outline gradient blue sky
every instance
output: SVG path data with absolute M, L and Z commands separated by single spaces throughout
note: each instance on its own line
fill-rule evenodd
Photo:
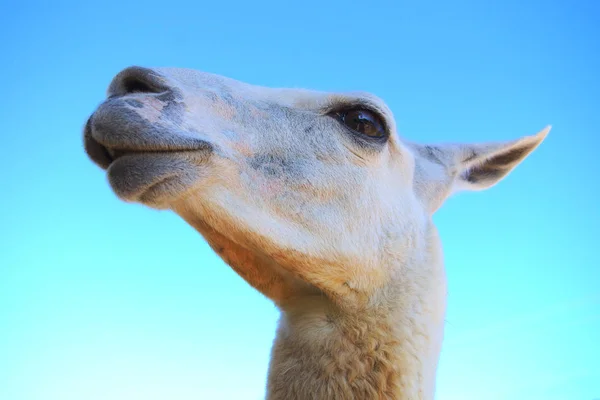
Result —
M 336 1 L 207 1 L 84 2 L 3 2 L 0 24 L 2 95 L 0 99 L 1 170 L 0 226 L 0 400 L 262 399 L 270 347 L 278 314 L 275 308 L 225 266 L 192 229 L 171 212 L 160 212 L 118 201 L 109 189 L 102 171 L 84 157 L 80 131 L 87 116 L 102 99 L 109 81 L 119 70 L 130 65 L 191 67 L 262 85 L 304 87 L 325 90 L 366 90 L 381 96 L 395 113 L 401 135 L 424 142 L 501 140 L 535 133 L 549 123 L 554 127 L 547 140 L 505 181 L 486 192 L 460 194 L 446 203 L 435 217 L 443 239 L 449 282 L 448 325 L 438 376 L 438 400 L 590 400 L 600 397 L 600 279 L 599 244 L 600 1 L 553 1 Z

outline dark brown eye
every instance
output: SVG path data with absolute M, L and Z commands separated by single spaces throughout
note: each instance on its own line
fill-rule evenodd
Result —
M 386 136 L 386 132 L 383 124 L 377 114 L 371 111 L 363 109 L 355 109 L 342 113 L 340 116 L 343 123 L 350 129 L 364 135 L 374 138 L 382 138 Z

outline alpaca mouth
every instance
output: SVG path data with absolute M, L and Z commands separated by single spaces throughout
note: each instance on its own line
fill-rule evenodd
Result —
M 93 162 L 106 171 L 110 185 L 117 196 L 123 200 L 140 202 L 152 206 L 163 208 L 171 201 L 186 192 L 197 180 L 202 168 L 200 166 L 206 163 L 214 147 L 210 143 L 189 132 L 181 132 L 166 121 L 152 123 L 122 106 L 123 102 L 118 99 L 108 99 L 88 120 L 84 129 L 84 145 L 86 153 Z
M 197 134 L 176 129 L 174 124 L 166 118 L 159 121 L 149 121 L 130 109 L 127 105 L 128 98 L 113 98 L 100 105 L 94 114 L 87 120 L 84 130 L 84 147 L 91 160 L 105 170 L 116 160 L 125 156 L 146 153 L 206 152 L 212 150 L 212 145 Z
M 104 145 L 94 138 L 91 132 L 90 122 L 91 117 L 85 127 L 84 136 L 84 144 L 85 150 L 91 160 L 103 169 L 106 170 L 110 167 L 112 163 L 123 157 L 142 155 L 186 153 L 212 149 L 212 147 L 208 142 L 204 142 L 202 145 L 187 149 L 185 148 L 175 150 L 167 148 L 151 148 L 153 149 L 136 148 L 135 144 L 125 147 L 111 147 Z

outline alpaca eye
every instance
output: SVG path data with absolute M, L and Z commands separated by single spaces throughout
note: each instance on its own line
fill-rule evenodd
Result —
M 355 109 L 343 113 L 340 115 L 341 121 L 350 129 L 361 134 L 374 138 L 382 138 L 386 136 L 386 131 L 383 124 L 378 116 L 373 112 L 363 109 Z

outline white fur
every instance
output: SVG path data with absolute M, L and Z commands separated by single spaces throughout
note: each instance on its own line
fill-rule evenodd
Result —
M 293 89 L 268 89 L 193 70 L 166 68 L 151 69 L 131 68 L 117 75 L 109 90 L 110 99 L 98 108 L 86 127 L 86 148 L 92 159 L 107 169 L 113 190 L 124 200 L 139 202 L 155 208 L 171 208 L 199 231 L 221 257 L 251 285 L 276 303 L 282 313 L 269 371 L 268 399 L 432 399 L 435 391 L 435 375 L 442 341 L 446 300 L 446 283 L 440 242 L 431 217 L 449 195 L 461 190 L 482 190 L 496 184 L 540 144 L 550 127 L 533 136 L 506 143 L 426 146 L 404 141 L 397 134 L 393 115 L 381 99 L 366 93 L 335 94 Z M 387 126 L 390 138 L 383 145 L 362 145 L 329 111 L 350 105 L 377 110 Z M 132 92 L 133 82 L 143 82 L 141 92 Z M 126 154 L 113 161 L 122 150 L 143 152 Z

